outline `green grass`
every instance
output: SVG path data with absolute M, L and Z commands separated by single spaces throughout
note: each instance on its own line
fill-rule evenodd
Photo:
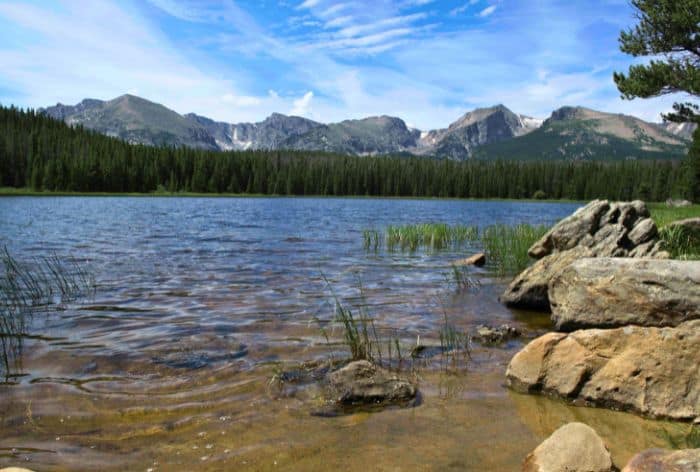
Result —
M 513 226 L 499 224 L 487 227 L 483 232 L 481 240 L 487 255 L 487 261 L 494 266 L 496 273 L 501 276 L 512 275 L 524 270 L 532 261 L 527 253 L 529 248 L 546 233 L 549 228 L 544 225 L 535 226 L 527 224 L 521 224 Z
M 665 226 L 660 230 L 659 235 L 665 244 L 665 249 L 670 253 L 672 258 L 684 260 L 700 260 L 700 235 L 680 226 Z
M 674 221 L 694 217 L 700 217 L 700 204 L 696 204 L 686 207 L 675 208 L 673 207 L 669 207 L 664 203 L 652 203 L 648 205 L 652 218 L 660 229 L 661 228 Z
M 6 376 L 10 375 L 21 358 L 22 344 L 23 337 L 27 335 L 28 322 L 33 315 L 48 311 L 57 305 L 72 301 L 94 290 L 95 285 L 92 275 L 79 263 L 62 259 L 55 255 L 37 258 L 27 262 L 17 261 L 5 247 L 0 253 L 0 360 Z
M 398 226 L 389 225 L 382 236 L 377 230 L 365 230 L 363 234 L 366 249 L 379 247 L 377 241 L 384 239 L 389 250 L 415 251 L 422 247 L 431 250 L 438 250 L 450 248 L 457 248 L 468 242 L 472 242 L 478 240 L 478 228 L 474 226 L 455 225 L 453 226 L 441 223 L 424 223 Z
M 649 204 L 651 216 L 659 229 L 659 236 L 665 243 L 665 247 L 674 259 L 691 260 L 700 260 L 700 236 L 689 231 L 678 227 L 669 226 L 669 223 L 679 220 L 696 217 L 700 217 L 700 205 L 695 204 L 687 207 L 670 207 L 664 203 Z

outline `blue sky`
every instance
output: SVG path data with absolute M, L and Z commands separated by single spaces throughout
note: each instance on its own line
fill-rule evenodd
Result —
M 633 60 L 618 51 L 618 31 L 635 23 L 628 0 L 261 0 L 257 1 L 161 0 L 110 0 L 24 1 L 0 0 L 0 103 L 36 107 L 60 103 L 74 104 L 86 97 L 109 99 L 128 92 L 156 101 L 181 113 L 194 112 L 227 122 L 260 121 L 273 112 L 300 115 L 325 122 L 383 114 L 402 117 L 409 125 L 424 129 L 443 127 L 473 108 L 501 103 L 520 113 L 543 118 L 562 105 L 580 105 L 611 112 L 632 114 L 654 122 L 678 97 L 628 101 L 621 100 L 612 80 L 612 71 L 626 70 Z

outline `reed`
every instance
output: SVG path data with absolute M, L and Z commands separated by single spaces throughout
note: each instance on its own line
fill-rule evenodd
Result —
M 483 232 L 481 238 L 489 262 L 495 269 L 496 273 L 500 276 L 513 275 L 525 269 L 532 262 L 527 253 L 530 247 L 547 232 L 548 227 L 543 225 L 534 226 L 527 224 L 521 224 L 514 226 L 499 224 L 487 227 Z
M 22 342 L 27 333 L 28 323 L 33 315 L 51 310 L 55 306 L 72 301 L 93 291 L 95 287 L 94 279 L 84 266 L 75 261 L 64 260 L 55 255 L 37 258 L 28 263 L 23 263 L 16 260 L 5 246 L 0 253 L 0 361 L 4 367 L 5 375 L 9 376 L 21 358 Z
M 453 286 L 457 292 L 460 292 L 466 290 L 479 288 L 481 285 L 480 281 L 472 275 L 470 266 L 463 266 L 455 264 L 451 264 L 451 271 L 447 277 L 449 285 Z
M 372 229 L 364 229 L 363 234 L 364 246 L 366 250 L 372 250 L 376 252 L 381 246 L 381 236 L 378 230 Z
M 366 249 L 376 249 L 381 246 L 381 240 L 384 239 L 389 250 L 415 251 L 422 247 L 432 250 L 439 250 L 451 248 L 458 248 L 466 243 L 478 240 L 478 228 L 474 226 L 454 225 L 453 226 L 441 223 L 422 223 L 423 224 L 400 225 L 389 225 L 383 234 L 376 230 L 367 230 L 363 231 L 364 244 Z
M 459 357 L 466 361 L 471 359 L 471 336 L 455 327 L 449 320 L 447 312 L 443 309 L 443 320 L 439 334 L 441 351 L 445 369 L 451 364 L 455 368 L 458 363 Z

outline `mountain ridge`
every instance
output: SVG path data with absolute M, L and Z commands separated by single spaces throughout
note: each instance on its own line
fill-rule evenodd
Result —
M 404 154 L 460 160 L 473 158 L 488 159 L 590 159 L 675 158 L 683 154 L 695 127 L 689 124 L 649 123 L 633 116 L 601 112 L 583 107 L 569 106 L 560 107 L 544 120 L 515 113 L 502 104 L 473 110 L 462 115 L 446 128 L 423 131 L 411 128 L 400 118 L 387 115 L 381 115 L 324 124 L 302 117 L 274 113 L 257 123 L 225 123 L 192 113 L 181 115 L 160 104 L 130 94 L 126 94 L 111 100 L 85 99 L 75 105 L 58 105 L 37 110 L 71 125 L 80 125 L 136 144 L 183 146 L 212 150 L 273 150 L 277 149 L 316 150 L 358 155 Z

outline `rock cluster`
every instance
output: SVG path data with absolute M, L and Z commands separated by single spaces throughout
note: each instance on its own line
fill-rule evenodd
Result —
M 616 203 L 594 201 L 560 222 L 530 249 L 530 255 L 541 259 L 512 283 L 503 297 L 531 307 L 550 308 L 556 332 L 549 333 L 531 342 L 512 359 L 506 373 L 508 386 L 521 392 L 553 395 L 578 403 L 636 412 L 649 417 L 700 422 L 700 374 L 697 367 L 700 356 L 700 261 L 669 260 L 643 202 Z M 682 228 L 693 228 L 700 223 L 692 220 L 679 223 Z
M 501 301 L 510 306 L 542 310 L 550 310 L 548 288 L 550 281 L 575 260 L 585 257 L 647 257 L 664 259 L 669 257 L 658 237 L 658 231 L 645 204 L 641 201 L 625 202 L 610 202 L 606 200 L 595 200 L 557 224 L 529 249 L 528 255 L 539 260 L 513 280 L 501 297 Z

